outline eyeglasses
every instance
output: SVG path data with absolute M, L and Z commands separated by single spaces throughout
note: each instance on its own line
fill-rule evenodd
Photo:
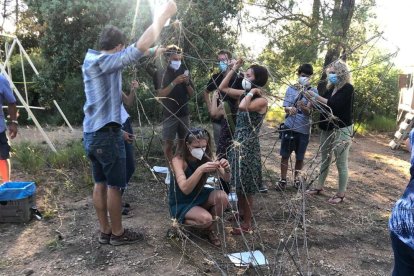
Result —
M 191 129 L 190 129 L 185 138 L 185 142 L 188 142 L 189 137 L 191 136 L 195 138 L 196 139 L 204 139 L 209 138 L 209 134 L 208 133 L 205 129 L 199 128 L 193 128 Z

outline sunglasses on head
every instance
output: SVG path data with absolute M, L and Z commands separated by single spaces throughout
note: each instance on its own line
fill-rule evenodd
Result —
M 203 139 L 208 138 L 208 133 L 205 129 L 199 128 L 193 128 L 195 129 L 190 129 L 185 138 L 185 142 L 188 142 L 190 136 L 194 137 L 196 139 Z

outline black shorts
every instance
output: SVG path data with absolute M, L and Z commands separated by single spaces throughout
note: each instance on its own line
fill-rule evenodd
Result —
M 10 158 L 10 146 L 8 143 L 8 139 L 6 135 L 6 131 L 4 131 L 0 133 L 0 160 L 6 160 Z

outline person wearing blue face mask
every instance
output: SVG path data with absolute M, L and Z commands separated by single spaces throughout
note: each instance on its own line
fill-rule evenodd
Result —
M 348 157 L 353 135 L 353 106 L 354 88 L 350 81 L 351 77 L 350 72 L 345 62 L 338 60 L 331 64 L 327 69 L 328 89 L 325 95 L 321 96 L 312 91 L 308 91 L 304 94 L 320 109 L 320 120 L 319 127 L 321 130 L 320 140 L 321 162 L 320 172 L 317 185 L 306 193 L 310 195 L 318 195 L 322 194 L 325 181 L 327 177 L 333 155 L 338 170 L 339 184 L 339 188 L 336 194 L 328 200 L 329 203 L 336 204 L 343 202 L 348 182 Z
M 234 61 L 232 58 L 232 53 L 227 50 L 220 50 L 217 54 L 217 64 L 219 71 L 218 73 L 212 75 L 210 79 L 204 92 L 204 97 L 212 123 L 213 127 L 213 135 L 216 148 L 218 148 L 219 140 L 220 135 L 222 127 L 222 121 L 224 117 L 223 115 L 212 111 L 212 105 L 213 107 L 212 98 L 213 92 L 216 91 L 224 78 L 229 72 Z M 227 95 L 219 90 L 219 97 L 215 99 L 217 101 L 213 104 L 217 107 L 220 103 L 219 100 L 223 100 L 228 103 L 232 106 L 236 106 L 236 103 L 241 95 Z M 233 78 L 231 82 L 233 88 L 238 89 L 242 89 L 241 82 L 242 82 L 242 78 L 236 75 Z
M 166 160 L 170 163 L 173 157 L 173 149 L 174 141 L 177 137 L 178 139 L 176 151 L 182 150 L 184 146 L 184 139 L 188 129 L 190 121 L 188 104 L 189 98 L 193 95 L 194 91 L 189 72 L 187 68 L 182 63 L 182 49 L 175 45 L 170 45 L 166 47 L 164 55 L 166 59 L 167 65 L 163 70 L 157 70 L 154 79 L 154 85 L 157 92 L 157 96 L 161 98 L 161 102 L 163 106 L 163 125 L 162 136 L 164 153 Z

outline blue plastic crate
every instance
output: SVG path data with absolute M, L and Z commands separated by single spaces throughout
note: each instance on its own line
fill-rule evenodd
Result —
M 0 185 L 0 201 L 20 200 L 31 196 L 35 193 L 36 189 L 36 186 L 34 182 L 7 182 L 2 185 Z

